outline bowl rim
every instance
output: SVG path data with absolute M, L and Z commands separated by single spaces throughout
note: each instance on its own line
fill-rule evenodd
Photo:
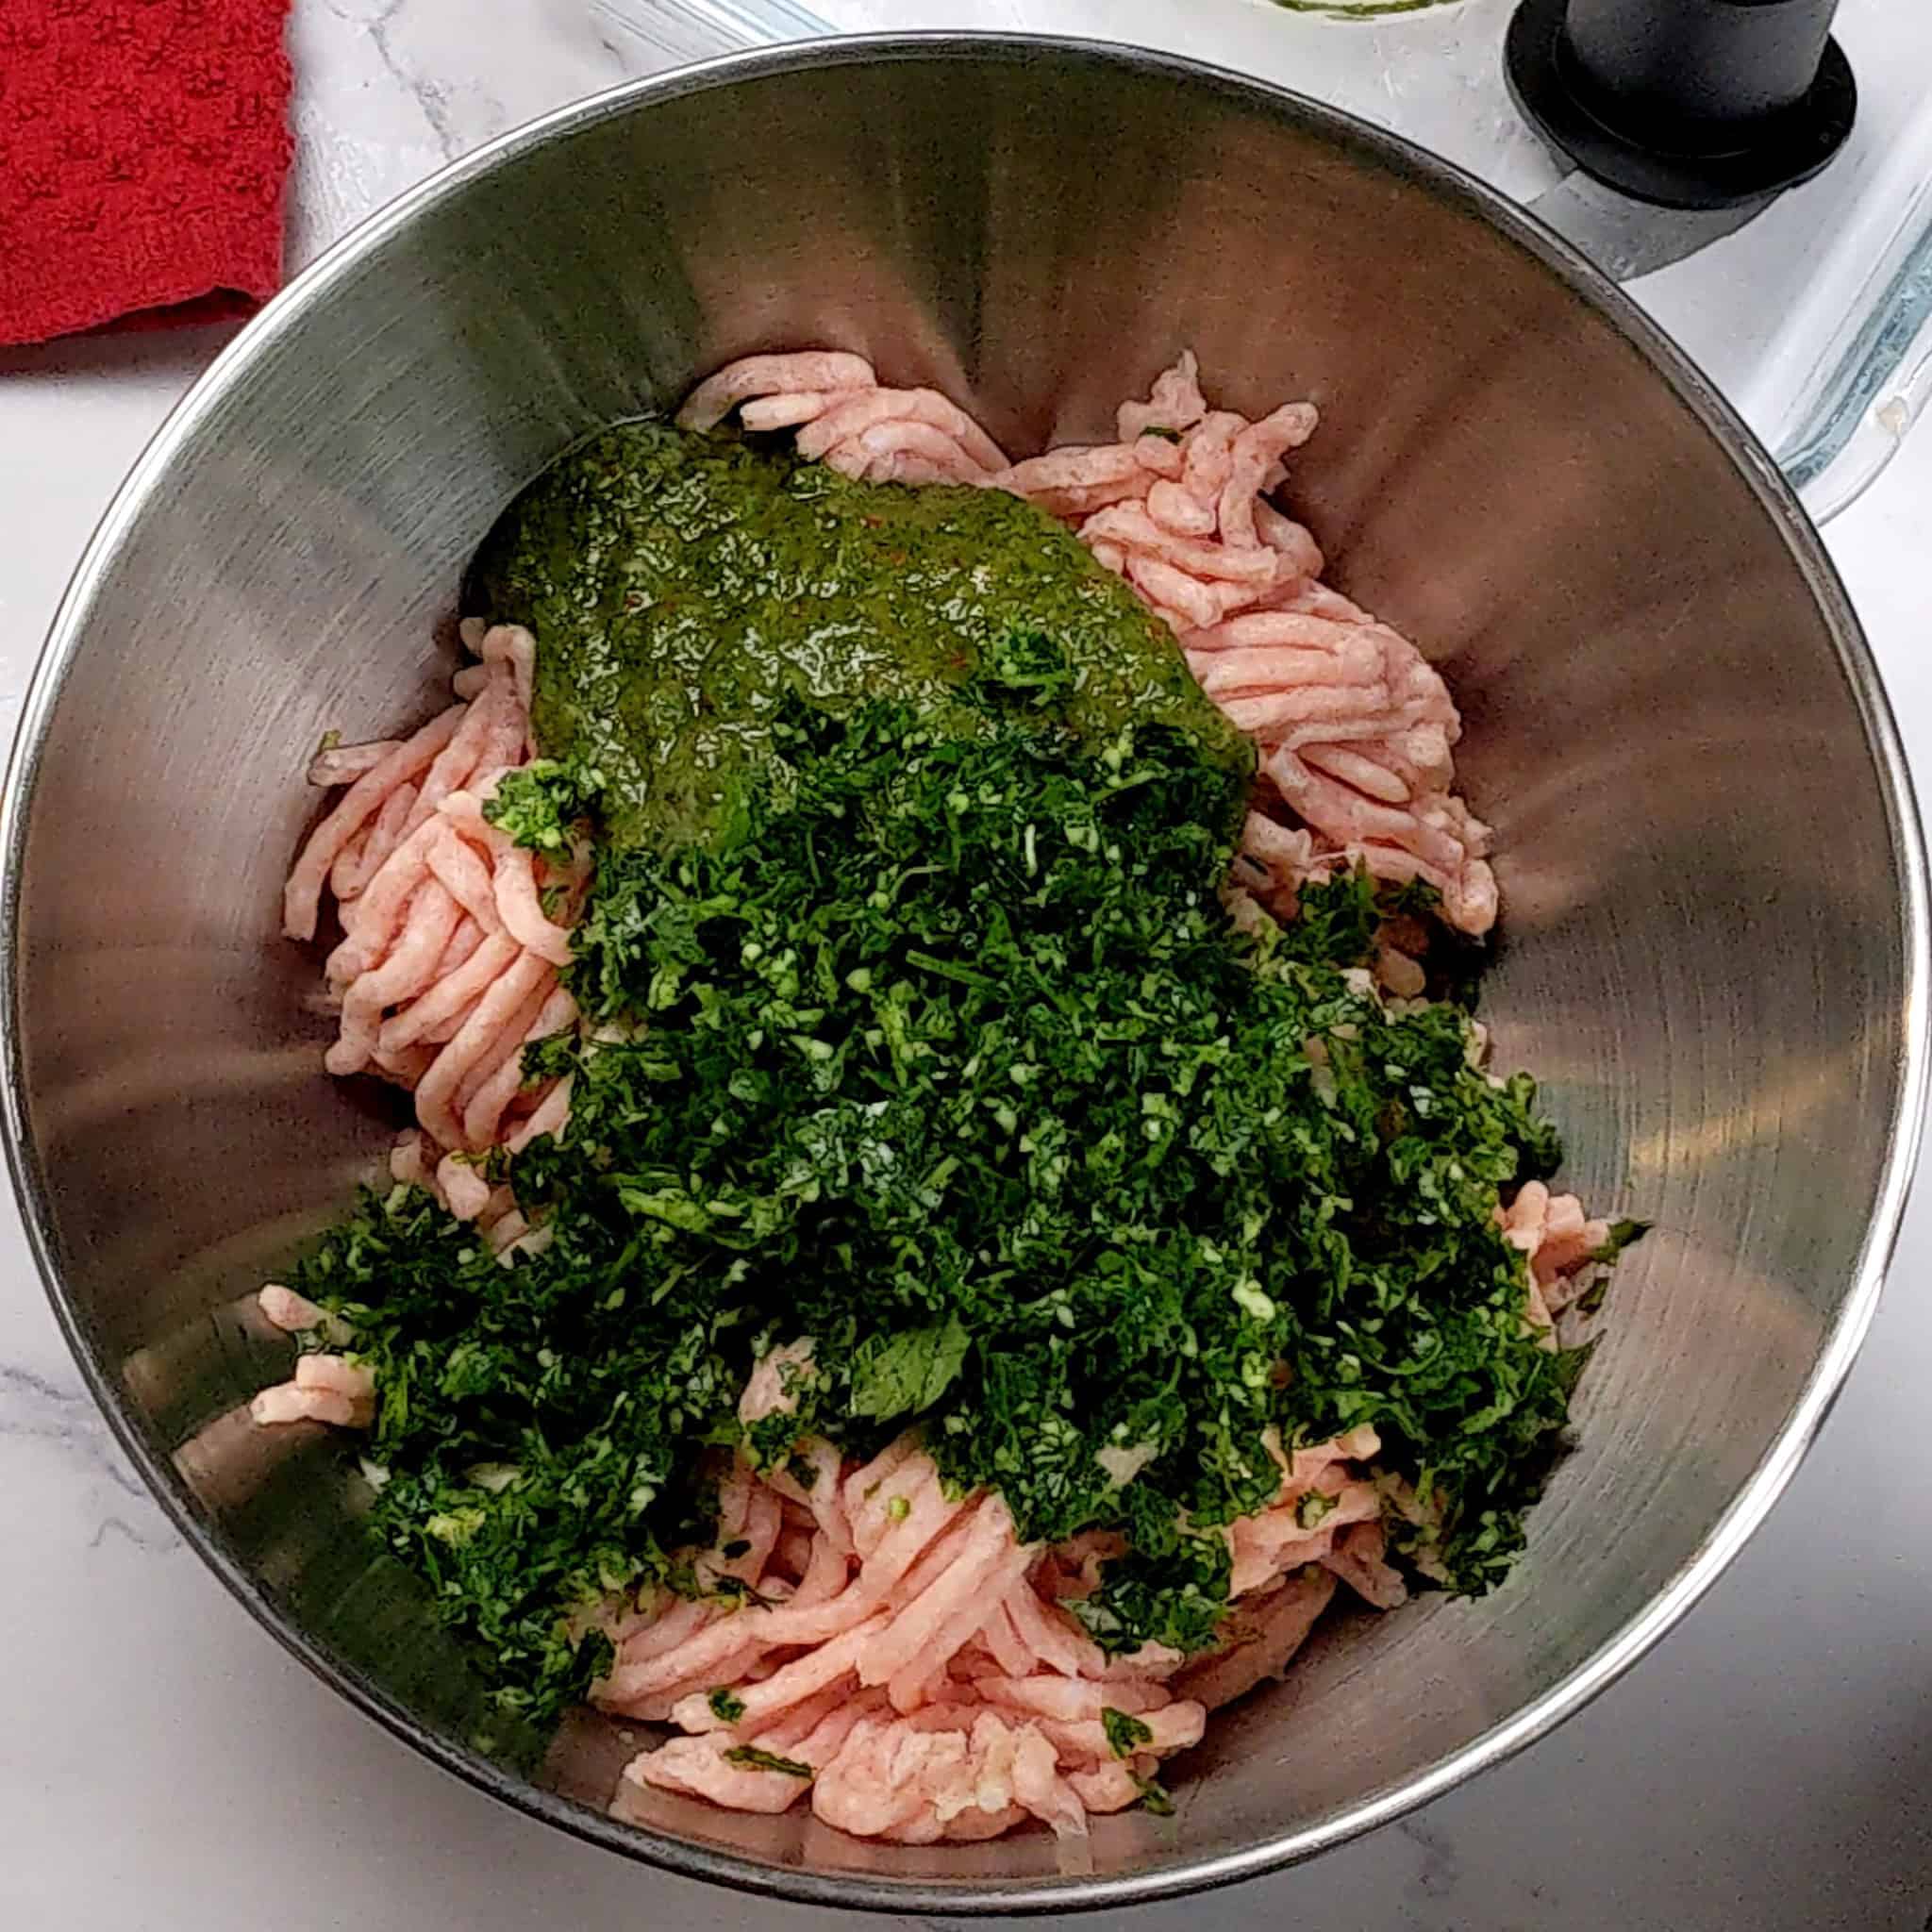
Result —
M 125 1453 L 185 1541 L 270 1636 L 347 1701 L 447 1772 L 574 1837 L 675 1873 L 765 1897 L 842 1908 L 972 1916 L 1126 1907 L 1232 1883 L 1304 1860 L 1399 1818 L 1524 1749 L 1606 1690 L 1682 1619 L 1727 1567 L 1784 1490 L 1832 1407 L 1869 1329 L 1896 1241 L 1919 1147 L 1928 1074 L 1928 972 L 1932 972 L 1925 849 L 1909 770 L 1876 662 L 1834 565 L 1788 481 L 1740 417 L 1667 335 L 1582 256 L 1524 210 L 1456 165 L 1403 138 L 1285 87 L 1193 58 L 1094 37 L 947 30 L 837 36 L 717 57 L 608 88 L 525 123 L 446 165 L 362 220 L 295 277 L 227 343 L 165 419 L 110 501 L 64 591 L 29 683 L 0 792 L 0 1135 L 33 1262 L 87 1387 Z M 295 1627 L 206 1519 L 169 1458 L 152 1445 L 92 1345 L 87 1319 L 69 1296 L 55 1250 L 48 1191 L 26 1112 L 16 936 L 26 834 L 46 737 L 96 596 L 181 445 L 306 308 L 423 211 L 505 163 L 640 108 L 748 81 L 857 64 L 1009 61 L 1041 58 L 1178 82 L 1240 103 L 1313 133 L 1478 218 L 1537 262 L 1615 329 L 1738 467 L 1821 608 L 1863 729 L 1888 821 L 1904 957 L 1896 1097 L 1872 1215 L 1851 1283 L 1799 1397 L 1758 1464 L 1677 1574 L 1585 1661 L 1539 1696 L 1434 1765 L 1299 1827 L 1216 1856 L 1191 1857 L 1117 1876 L 949 1880 L 808 1870 L 761 1860 L 612 1818 L 521 1778 L 422 1723 L 372 1679 Z

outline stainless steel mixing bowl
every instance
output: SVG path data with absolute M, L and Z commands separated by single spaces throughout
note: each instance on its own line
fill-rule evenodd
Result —
M 6 1108 L 16 1182 L 49 1289 L 103 1408 L 192 1542 L 269 1629 L 344 1694 L 439 1761 L 538 1815 L 618 1849 L 752 1889 L 867 1907 L 969 1910 L 1119 1904 L 1260 1871 L 1388 1820 L 1529 1741 L 1611 1680 L 1692 1604 L 1763 1515 L 1824 1416 L 1870 1318 L 1910 1166 L 1925 1058 L 1926 912 L 1923 856 L 1900 751 L 1866 646 L 1815 536 L 1760 451 L 1696 374 L 1614 291 L 1495 198 L 1423 154 L 1294 97 L 1169 59 L 1071 44 L 954 38 L 816 45 L 730 61 L 604 95 L 504 139 L 381 214 L 302 278 L 227 350 L 139 464 L 78 571 L 30 698 L 6 799 Z M 497 1725 L 407 1580 L 367 1549 L 332 1444 L 252 1432 L 230 1412 L 287 1360 L 244 1298 L 339 1206 L 394 1119 L 385 1100 L 324 1079 L 314 958 L 276 939 L 278 884 L 312 806 L 300 774 L 325 728 L 374 736 L 425 711 L 444 676 L 462 564 L 517 487 L 592 426 L 662 405 L 727 356 L 814 341 L 851 346 L 969 402 L 1013 448 L 1090 435 L 1185 343 L 1236 407 L 1309 394 L 1324 411 L 1296 490 L 1347 591 L 1421 639 L 1462 699 L 1468 793 L 1498 829 L 1508 935 L 1489 996 L 1501 1058 L 1540 1071 L 1589 1198 L 1659 1224 L 1617 1281 L 1608 1333 L 1581 1390 L 1577 1433 L 1507 1588 L 1327 1629 L 1283 1685 L 1220 1717 L 1179 1777 L 1177 1816 L 1101 1821 L 1091 1876 L 1061 1873 L 1043 1832 L 972 1848 L 879 1849 L 794 1817 L 749 1819 L 656 1797 L 625 1823 L 604 1815 L 624 1743 L 591 1720 L 542 1752 Z

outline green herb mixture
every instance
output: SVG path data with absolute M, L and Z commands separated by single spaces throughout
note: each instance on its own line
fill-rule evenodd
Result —
M 1167 722 L 1187 734 L 1204 760 L 1244 781 L 1254 767 L 1251 746 L 1197 687 L 1167 630 L 1118 577 L 1098 566 L 1073 534 L 1007 492 L 966 488 L 879 489 L 780 450 L 758 451 L 731 434 L 699 437 L 644 421 L 604 431 L 540 477 L 491 530 L 472 570 L 472 593 L 495 621 L 525 624 L 540 641 L 533 724 L 545 751 L 599 774 L 604 840 L 674 844 L 713 833 L 769 749 L 771 725 L 793 701 L 842 714 L 866 698 L 897 697 L 957 734 L 984 729 L 982 714 L 958 697 L 986 654 L 1018 621 L 1051 636 L 1075 674 L 1061 691 L 1060 717 L 1090 746 L 1105 741 L 1128 722 Z
M 1101 727 L 1075 710 L 1088 665 L 1052 627 L 1064 585 L 1039 610 L 1017 593 L 938 700 L 916 689 L 832 707 L 792 689 L 757 706 L 758 754 L 724 769 L 702 836 L 640 838 L 636 790 L 610 800 L 608 735 L 507 780 L 493 813 L 526 844 L 596 841 L 597 874 L 568 975 L 587 1025 L 530 1051 L 530 1074 L 575 1077 L 569 1129 L 517 1158 L 518 1202 L 549 1241 L 507 1267 L 419 1191 L 372 1194 L 300 1266 L 295 1284 L 346 1319 L 378 1382 L 374 1524 L 495 1671 L 506 1703 L 545 1718 L 580 1694 L 609 1654 L 582 1613 L 597 1600 L 656 1583 L 698 1589 L 689 1554 L 712 1539 L 717 1451 L 781 1464 L 806 1431 L 862 1457 L 911 1424 L 953 1484 L 997 1486 L 1029 1541 L 1107 1526 L 1130 1543 L 1077 1613 L 1105 1647 L 1208 1644 L 1227 1601 L 1224 1524 L 1273 1500 L 1279 1475 L 1263 1436 L 1315 1442 L 1367 1423 L 1383 1437 L 1381 1463 L 1440 1507 L 1390 1524 L 1392 1550 L 1474 1591 L 1509 1562 L 1581 1357 L 1542 1347 L 1525 1317 L 1525 1264 L 1494 1224 L 1500 1191 L 1556 1169 L 1559 1150 L 1524 1075 L 1498 1084 L 1473 1065 L 1471 1021 L 1455 1004 L 1385 1003 L 1358 969 L 1391 904 L 1361 875 L 1307 891 L 1297 922 L 1232 921 L 1220 897 L 1248 779 L 1217 728 L 1182 705 Z M 756 1359 L 805 1336 L 815 1350 L 790 1383 L 798 1411 L 741 1428 L 736 1404 Z M 1094 570 L 1038 517 L 1042 575 Z M 1126 613 L 1118 648 L 1179 654 Z M 565 658 L 563 605 L 539 629 L 541 662 Z

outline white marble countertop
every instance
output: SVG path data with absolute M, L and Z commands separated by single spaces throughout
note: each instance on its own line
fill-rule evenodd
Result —
M 508 1932 L 542 1926 L 828 1927 L 835 1915 L 752 1902 L 669 1878 L 563 1839 L 445 1776 L 349 1709 L 278 1650 L 181 1543 L 123 1462 L 82 1390 L 35 1278 L 9 1199 L 0 1209 L 0 1926 L 10 1932 L 146 1932 L 146 1928 Z M 1818 1446 L 1768 1524 L 1702 1607 L 1621 1686 L 1524 1757 L 1412 1818 L 1299 1871 L 1190 1903 L 1119 1917 L 1139 1931 L 1282 1921 L 1371 1932 L 1522 1932 L 1579 1925 L 1641 1932 L 1738 1927 L 1758 1932 L 1924 1932 L 1932 1919 L 1932 1492 L 1920 1446 L 1932 1363 L 1932 1193 L 1920 1190 L 1872 1341 Z M 305 257 L 361 210 L 506 125 L 654 61 L 593 0 L 517 0 L 513 33 L 508 0 L 297 0 L 292 43 L 303 76 L 293 248 Z M 0 353 L 0 740 L 10 734 L 24 684 L 65 577 L 121 475 L 222 338 L 205 330 Z M 1923 543 L 1932 514 L 1932 436 L 1923 432 L 1880 486 L 1830 531 L 1831 545 L 1871 631 L 1923 786 L 1932 773 L 1932 662 L 1924 651 Z

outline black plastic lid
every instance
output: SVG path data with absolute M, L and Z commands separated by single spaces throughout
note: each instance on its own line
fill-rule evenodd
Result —
M 1517 104 L 1544 137 L 1586 173 L 1635 198 L 1670 207 L 1711 209 L 1763 199 L 1815 175 L 1837 153 L 1854 124 L 1857 91 L 1849 64 L 1829 33 L 1839 0 L 1523 0 L 1508 31 L 1505 68 Z

